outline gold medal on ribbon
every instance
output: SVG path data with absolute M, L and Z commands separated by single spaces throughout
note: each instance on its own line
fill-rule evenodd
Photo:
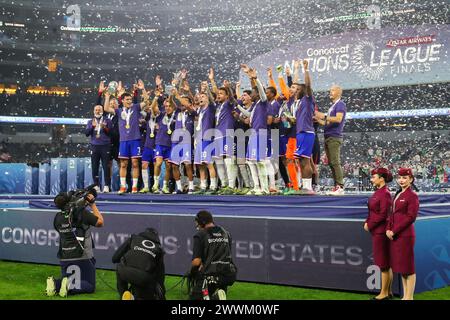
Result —
M 151 133 L 150 136 L 150 138 L 154 138 L 155 137 L 154 133 Z
M 171 135 L 172 134 L 172 130 L 170 128 L 167 132 L 167 134 Z
M 130 125 L 128 124 L 126 124 L 125 128 L 128 129 L 130 129 Z

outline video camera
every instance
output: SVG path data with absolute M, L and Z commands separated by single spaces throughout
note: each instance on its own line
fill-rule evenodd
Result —
M 70 210 L 71 209 L 84 208 L 90 203 L 94 203 L 97 196 L 97 192 L 95 189 L 95 183 L 83 189 L 72 190 L 68 192 L 63 192 L 57 195 L 54 199 L 55 204 L 58 208 L 62 210 L 66 209 Z M 87 199 L 88 195 L 93 195 L 94 199 L 90 200 Z

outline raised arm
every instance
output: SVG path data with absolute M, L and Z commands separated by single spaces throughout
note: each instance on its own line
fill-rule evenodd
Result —
M 253 80 L 257 88 L 261 101 L 267 101 L 267 97 L 265 93 L 264 89 L 261 83 L 257 77 L 257 73 L 255 69 L 252 69 L 247 66 L 248 65 L 242 64 L 241 67 L 244 72 L 248 75 L 252 82 Z
M 311 80 L 308 66 L 309 66 L 308 60 L 304 59 L 303 60 L 303 65 L 305 77 L 306 95 L 310 97 L 312 96 L 312 93 Z
M 110 107 L 110 94 L 107 90 L 105 93 L 105 99 L 103 108 L 105 112 L 113 114 L 117 113 L 113 107 Z
M 240 99 L 241 98 L 240 87 L 240 81 L 239 81 L 237 82 L 236 83 L 236 91 L 235 89 L 237 99 Z
M 214 69 L 211 67 L 209 71 L 208 77 L 211 83 L 212 87 L 212 91 L 216 94 L 218 93 L 218 88 L 215 81 L 214 76 Z

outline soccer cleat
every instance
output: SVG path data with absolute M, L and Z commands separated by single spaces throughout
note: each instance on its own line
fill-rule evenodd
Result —
M 303 194 L 301 190 L 290 189 L 288 192 L 284 193 L 284 195 L 289 195 L 287 196 L 294 195 L 301 195 Z
M 286 189 L 285 187 L 281 193 L 283 195 L 288 195 L 288 193 L 289 193 L 291 189 L 288 187 L 286 187 Z
M 94 191 L 95 189 L 97 193 L 100 193 L 101 191 L 99 186 L 95 186 L 94 189 Z
M 170 194 L 171 193 L 168 186 L 164 186 L 162 190 L 162 193 L 165 194 Z
M 122 300 L 134 300 L 134 298 L 133 294 L 129 291 L 125 291 L 122 296 Z
M 109 193 L 110 191 L 110 190 L 109 186 L 104 186 L 103 191 L 103 193 Z
M 123 194 L 127 192 L 127 188 L 125 186 L 121 186 L 118 192 L 118 194 Z
M 338 196 L 344 195 L 345 191 L 344 193 L 344 188 L 342 188 L 342 187 L 338 185 L 339 186 L 337 186 L 331 191 L 327 193 L 327 195 Z
M 200 190 L 193 192 L 193 194 L 198 195 L 202 195 L 206 194 L 206 189 L 200 189 Z
M 142 188 L 139 192 L 139 193 L 144 194 L 145 193 L 149 193 L 150 192 L 149 188 L 143 187 L 145 188 Z
M 226 187 L 222 189 L 220 194 L 219 192 L 218 194 L 223 195 L 231 195 L 235 194 L 235 192 L 233 188 Z
M 153 185 L 153 188 L 152 186 L 151 192 L 157 194 L 155 193 L 159 193 L 159 186 L 157 185 Z
M 193 194 L 196 192 L 192 189 L 189 189 L 188 192 L 188 194 Z
M 217 194 L 217 190 L 213 189 L 209 189 L 203 194 L 210 195 L 215 195 Z
M 264 195 L 264 192 L 260 189 L 255 189 L 249 192 L 253 195 L 259 196 Z
M 236 194 L 239 195 L 245 195 L 250 194 L 251 189 L 249 188 L 243 187 L 245 188 L 241 188 L 243 189 L 237 191 Z
M 60 296 L 63 297 L 67 297 L 69 289 L 69 282 L 67 277 L 63 277 L 61 281 L 61 287 L 59 293 Z
M 218 300 L 226 300 L 226 294 L 224 290 L 223 289 L 220 289 L 216 290 L 215 294 Z
M 271 195 L 274 195 L 279 194 L 279 190 L 275 188 L 270 188 L 269 191 Z
M 46 283 L 46 295 L 50 297 L 53 296 L 55 296 L 56 293 L 55 284 L 54 278 L 51 276 L 52 277 L 48 277 Z

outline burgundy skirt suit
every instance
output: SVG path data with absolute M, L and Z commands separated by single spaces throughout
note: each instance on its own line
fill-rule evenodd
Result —
M 390 249 L 390 241 L 386 235 L 387 218 L 388 218 L 392 205 L 392 198 L 387 186 L 384 186 L 378 190 L 369 198 L 368 205 L 369 212 L 368 217 L 365 222 L 367 223 L 369 231 L 372 236 L 372 243 L 374 263 L 382 270 L 388 269 L 390 266 L 389 255 Z
M 414 255 L 415 231 L 413 223 L 415 222 L 419 208 L 419 200 L 417 194 L 409 187 L 404 191 L 399 193 L 394 200 L 392 212 L 388 218 L 386 230 L 391 230 L 394 234 L 394 240 L 390 241 L 390 262 L 393 272 L 407 275 L 415 273 Z

